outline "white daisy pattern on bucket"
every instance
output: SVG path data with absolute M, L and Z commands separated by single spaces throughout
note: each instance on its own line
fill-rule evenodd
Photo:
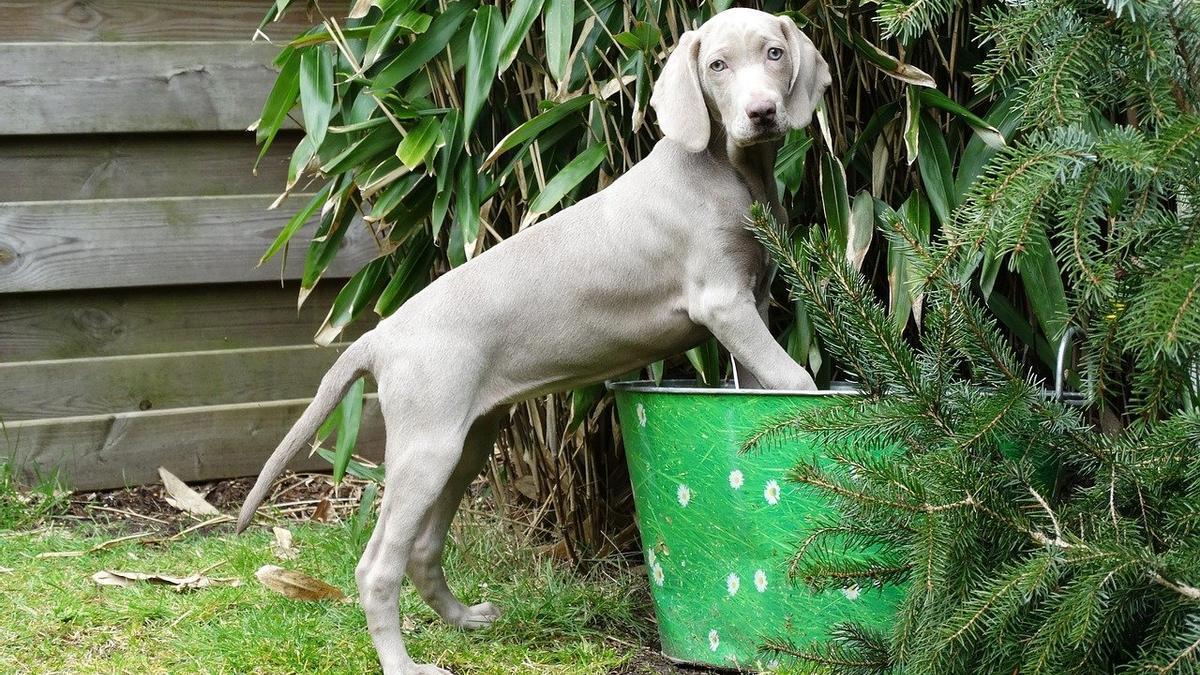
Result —
M 847 600 L 854 601 L 859 598 L 861 591 L 860 586 L 854 585 L 847 588 L 844 588 L 840 591 Z
M 733 469 L 729 475 L 729 482 L 731 489 L 738 490 L 744 485 L 744 476 L 741 470 Z
M 645 408 L 642 403 L 638 403 L 636 407 L 636 412 L 640 428 L 641 427 L 646 427 L 647 422 L 647 418 Z
M 718 650 L 720 643 L 719 632 L 715 629 L 711 629 L 708 635 L 710 651 L 715 652 Z
M 677 500 L 682 507 L 687 507 L 692 498 L 692 493 L 689 487 L 685 484 L 680 484 L 677 489 Z
M 646 563 L 652 567 L 656 564 L 657 560 L 656 554 L 653 548 L 647 548 Z
M 652 564 L 651 571 L 652 578 L 656 586 L 663 587 L 665 580 L 665 575 L 663 569 L 658 562 Z
M 731 572 L 726 578 L 726 585 L 727 591 L 730 596 L 734 596 L 740 588 L 740 577 L 735 573 Z
M 762 593 L 766 591 L 768 584 L 767 576 L 764 570 L 758 568 L 754 575 L 754 585 L 758 592 Z
M 776 480 L 768 480 L 764 489 L 764 499 L 771 505 L 775 505 L 779 502 L 781 494 L 780 486 Z

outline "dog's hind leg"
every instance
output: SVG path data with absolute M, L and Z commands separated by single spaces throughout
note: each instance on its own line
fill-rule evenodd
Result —
M 500 414 L 491 414 L 480 419 L 471 428 L 464 445 L 462 456 L 444 490 L 425 517 L 408 559 L 407 572 L 414 586 L 425 601 L 447 623 L 465 629 L 487 628 L 499 615 L 499 610 L 488 601 L 467 607 L 452 593 L 447 584 L 442 563 L 443 554 L 447 533 L 467 489 L 480 472 L 492 452 L 497 434 Z
M 402 636 L 398 609 L 399 595 L 405 569 L 425 516 L 446 488 L 460 461 L 467 430 L 438 428 L 428 410 L 408 412 L 402 425 L 399 417 L 390 414 L 385 400 L 385 415 L 388 419 L 386 461 L 386 486 L 378 523 L 355 573 L 370 635 L 375 646 L 385 675 L 448 675 L 448 671 L 429 665 L 416 664 L 407 653 Z

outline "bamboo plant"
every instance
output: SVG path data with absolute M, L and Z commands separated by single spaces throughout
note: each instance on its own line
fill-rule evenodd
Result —
M 306 131 L 294 150 L 281 203 L 295 213 L 263 257 L 266 262 L 286 246 L 307 246 L 300 301 L 320 280 L 349 227 L 370 228 L 381 253 L 344 284 L 316 338 L 325 344 L 370 312 L 385 317 L 436 275 L 603 187 L 647 154 L 659 136 L 648 102 L 654 79 L 678 35 L 732 4 L 728 1 L 638 0 L 522 0 L 493 4 L 473 0 L 382 0 L 355 3 L 347 18 L 326 13 L 312 2 L 313 28 L 287 42 L 276 61 L 281 71 L 255 131 L 264 152 L 291 115 Z M 887 294 L 890 319 L 900 329 L 916 330 L 925 299 L 912 283 L 917 273 L 908 257 L 874 232 L 880 220 L 898 213 L 925 242 L 945 226 L 992 156 L 1004 147 L 1009 99 L 972 96 L 968 71 L 983 60 L 971 17 L 984 3 L 838 4 L 767 1 L 742 3 L 790 16 L 814 40 L 836 75 L 816 124 L 786 137 L 775 174 L 793 222 L 826 222 L 832 241 Z M 537 524 L 556 523 L 572 555 L 624 546 L 631 538 L 629 495 L 611 407 L 599 386 L 516 405 L 490 471 L 496 496 L 534 505 Z M 1063 325 L 1054 319 L 1065 298 L 1061 285 L 1009 281 L 1054 276 L 1053 256 L 1039 264 L 994 272 L 992 295 L 1029 351 L 1043 356 Z M 835 374 L 827 349 L 801 304 L 786 301 L 773 311 L 775 330 L 790 353 L 826 382 Z M 716 383 L 728 361 L 712 341 L 675 362 L 653 364 L 642 376 L 658 380 L 666 371 Z M 264 19 L 262 32 L 285 11 L 305 11 L 301 3 L 277 0 Z M 340 443 L 333 455 L 337 474 L 348 466 L 352 444 Z M 320 225 L 311 241 L 293 240 L 303 223 L 316 216 Z M 930 37 L 929 21 L 937 21 L 939 37 Z

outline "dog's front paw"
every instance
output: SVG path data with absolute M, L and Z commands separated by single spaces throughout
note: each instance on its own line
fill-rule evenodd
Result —
M 469 607 L 460 619 L 455 623 L 460 628 L 471 630 L 486 628 L 492 624 L 500 615 L 500 611 L 496 606 L 489 602 L 484 602 Z

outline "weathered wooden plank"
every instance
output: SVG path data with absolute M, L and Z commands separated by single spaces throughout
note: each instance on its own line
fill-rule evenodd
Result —
M 267 43 L 209 42 L 181 43 L 0 43 L 0 135 L 123 132 L 244 130 L 257 119 L 276 74 L 271 62 L 280 48 Z
M 282 132 L 259 165 L 258 176 L 252 174 L 258 151 L 252 134 L 245 132 L 217 132 L 213 133 L 183 134 L 31 136 L 0 137 L 0 202 L 57 200 L 130 198 L 169 196 L 218 196 L 244 194 L 263 194 L 280 191 L 285 187 L 290 154 L 301 136 L 294 132 Z
M 113 200 L 80 200 L 65 202 L 24 202 L 0 204 L 0 293 L 95 288 L 271 280 L 281 278 L 280 259 L 256 268 L 259 259 L 295 209 L 304 203 L 298 196 L 277 210 L 267 211 L 273 195 Z M 377 254 L 375 238 L 357 218 L 346 233 L 341 250 L 327 271 L 328 277 L 348 277 Z M 299 278 L 307 245 L 292 246 L 282 273 L 285 278 Z M 297 242 L 306 242 L 315 229 L 315 218 L 295 236 Z
M 0 361 L 6 362 L 168 352 L 293 345 L 310 343 L 342 283 L 336 280 L 320 282 L 301 308 L 297 311 L 297 283 L 261 283 L 13 294 L 0 296 Z M 372 317 L 365 317 L 347 330 L 348 340 L 373 325 Z
M 221 39 L 249 40 L 271 3 L 264 0 L 208 0 L 204 2 L 177 2 L 166 0 L 8 0 L 2 4 L 4 19 L 0 24 L 0 41 L 21 42 L 158 41 L 195 41 Z M 319 15 L 308 15 L 305 2 L 296 2 L 280 21 L 270 24 L 265 30 L 272 39 L 285 41 L 320 21 Z M 320 7 L 326 14 L 340 19 L 348 13 L 348 2 L 323 0 Z
M 313 395 L 322 376 L 339 354 L 345 343 L 326 348 L 310 345 L 21 362 L 0 364 L 0 420 L 11 421 L 274 400 L 295 399 Z
M 0 458 L 7 458 L 25 477 L 45 476 L 56 470 L 69 488 L 81 490 L 115 488 L 158 481 L 156 468 L 163 465 L 185 481 L 206 480 L 255 474 L 309 402 L 302 399 L 53 419 L 19 421 L 6 424 L 8 443 L 0 445 Z M 363 456 L 378 460 L 383 454 L 383 425 L 376 396 L 368 394 L 357 449 Z M 297 469 L 315 469 L 329 466 L 319 457 L 302 452 L 292 466 Z

